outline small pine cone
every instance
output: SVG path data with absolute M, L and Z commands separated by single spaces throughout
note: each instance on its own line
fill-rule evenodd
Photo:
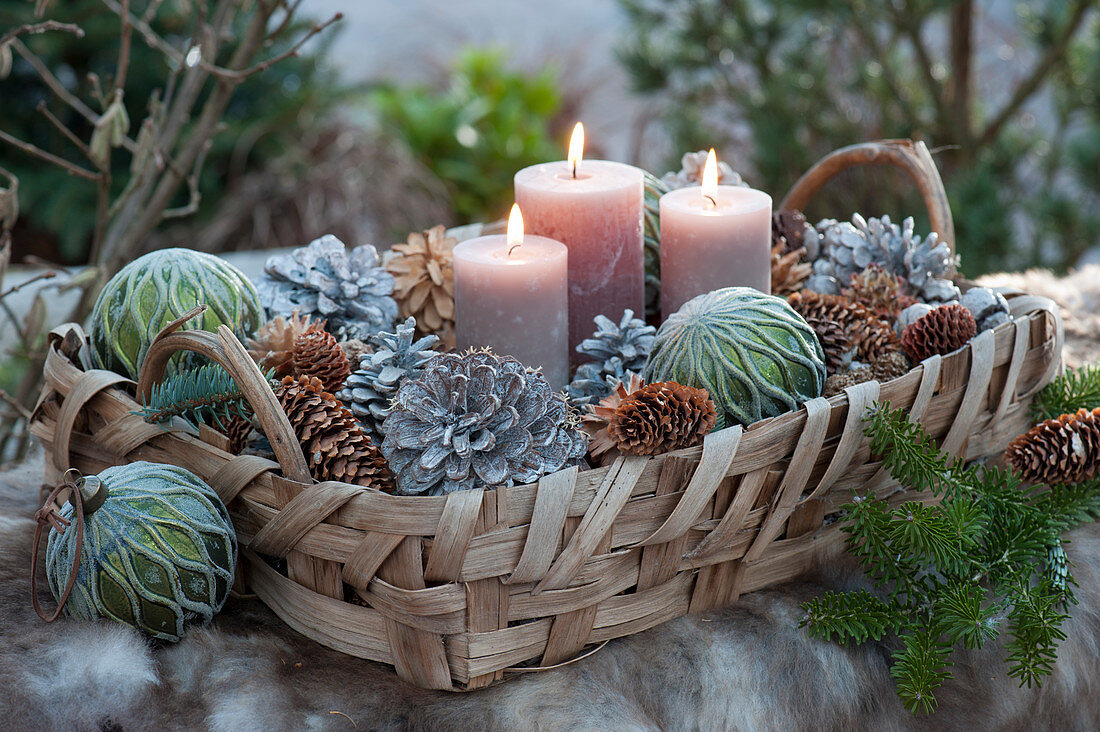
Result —
M 1051 485 L 1080 483 L 1093 477 L 1100 469 L 1100 407 L 1090 412 L 1085 409 L 1042 422 L 1011 442 L 1005 453 L 1005 458 L 1019 477 L 1027 482 Z
M 851 362 L 854 348 L 851 340 L 842 326 L 834 321 L 812 316 L 806 319 L 815 332 L 824 352 L 827 371 L 830 375 L 845 368 Z
M 802 248 L 805 228 L 807 223 L 805 215 L 800 211 L 793 209 L 781 209 L 772 213 L 772 244 L 773 258 L 777 246 L 781 247 L 780 252 L 785 255 Z
M 966 344 L 976 334 L 976 326 L 973 316 L 965 307 L 957 304 L 939 306 L 905 328 L 901 339 L 903 351 L 915 362 L 919 362 L 933 355 L 942 355 L 952 352 Z
M 893 323 L 901 311 L 917 302 L 916 298 L 904 293 L 905 283 L 901 277 L 893 274 L 877 263 L 872 263 L 862 271 L 851 275 L 849 287 L 843 290 L 843 295 L 855 302 L 863 304 L 879 317 Z
M 626 372 L 626 378 L 615 384 L 609 395 L 594 403 L 585 404 L 581 420 L 580 429 L 590 436 L 588 452 L 594 459 L 617 448 L 616 442 L 608 433 L 609 420 L 614 416 L 623 400 L 643 387 L 644 382 L 640 376 L 633 372 Z
M 773 295 L 784 297 L 801 289 L 804 281 L 812 274 L 812 265 L 802 260 L 806 250 L 799 248 L 784 254 L 782 242 L 773 245 L 771 256 L 771 291 Z
M 394 481 L 386 460 L 360 426 L 352 413 L 330 393 L 325 392 L 319 379 L 302 376 L 298 378 L 287 376 L 274 390 L 294 430 L 315 478 L 319 480 L 333 480 L 357 485 L 371 486 L 391 493 L 394 489 Z
M 317 329 L 302 333 L 295 339 L 292 364 L 293 376 L 315 377 L 320 380 L 325 391 L 334 392 L 341 389 L 351 370 L 347 355 L 333 335 L 323 330 Z
M 873 379 L 883 382 L 902 376 L 909 372 L 910 366 L 908 358 L 899 350 L 893 350 L 884 354 L 870 365 Z
M 250 354 L 264 372 L 272 368 L 277 377 L 293 375 L 294 346 L 298 337 L 306 333 L 324 329 L 324 322 L 312 320 L 295 312 L 289 317 L 278 316 L 259 328 L 252 338 L 247 339 L 246 346 Z
M 865 363 L 877 361 L 889 352 L 900 350 L 900 343 L 890 324 L 878 317 L 866 306 L 839 295 L 823 294 L 804 289 L 789 296 L 788 302 L 804 319 L 815 318 L 833 321 L 842 326 L 856 350 L 856 359 Z
M 717 418 L 716 408 L 707 391 L 670 382 L 660 382 L 644 386 L 624 399 L 608 423 L 608 434 L 616 443 L 621 453 L 628 455 L 652 455 L 696 445 L 713 429 Z
M 252 430 L 252 426 L 251 421 L 239 415 L 234 415 L 227 423 L 225 429 L 225 434 L 229 440 L 229 452 L 234 455 L 240 455 L 243 450 L 248 443 L 248 438 Z

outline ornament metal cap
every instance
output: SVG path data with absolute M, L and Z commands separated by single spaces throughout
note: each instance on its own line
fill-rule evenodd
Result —
M 108 488 L 98 476 L 83 476 L 75 469 L 70 468 L 64 475 L 65 480 L 71 480 L 81 493 L 83 514 L 87 516 L 92 514 L 104 504 L 109 494 Z

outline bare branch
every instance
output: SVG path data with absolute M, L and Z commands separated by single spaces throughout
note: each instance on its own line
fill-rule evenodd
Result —
M 1048 45 L 1046 52 L 1023 82 L 1018 85 L 1012 97 L 985 128 L 980 135 L 978 145 L 985 146 L 992 142 L 1000 130 L 1040 87 L 1055 64 L 1064 58 L 1067 48 L 1081 26 L 1087 12 L 1092 5 L 1092 0 L 1078 0 L 1074 5 L 1069 19 L 1059 36 Z
M 41 149 L 32 144 L 18 139 L 0 129 L 0 140 L 5 142 L 27 153 L 65 169 L 70 173 L 93 181 L 99 179 L 99 174 L 81 167 Z
M 85 34 L 83 30 L 78 25 L 67 23 L 62 23 L 52 20 L 31 24 L 25 24 L 12 29 L 0 36 L 0 47 L 20 35 L 35 35 L 50 31 L 62 31 L 71 33 L 78 38 L 83 38 Z
M 280 36 L 286 29 L 290 23 L 303 0 L 293 0 L 293 2 L 287 2 L 284 0 L 283 4 L 286 8 L 285 15 L 279 26 L 267 35 L 267 40 L 270 41 Z
M 176 66 L 183 63 L 183 54 L 170 44 L 151 27 L 150 23 L 164 0 L 153 0 L 140 19 L 128 13 L 129 21 L 149 47 L 162 53 Z M 109 9 L 121 17 L 124 11 L 122 6 L 115 0 L 102 0 L 103 4 Z
M 78 98 L 66 89 L 61 83 L 45 65 L 37 55 L 32 52 L 18 39 L 14 39 L 12 43 L 13 47 L 34 69 L 54 94 L 93 124 L 98 123 L 99 116 Z
M 0 400 L 2 400 L 14 408 L 18 414 L 27 420 L 31 419 L 33 415 L 26 407 L 17 400 L 12 397 L 4 390 L 0 389 Z
M 24 288 L 33 283 L 44 280 L 56 277 L 57 273 L 53 271 L 47 271 L 39 273 L 19 284 L 15 285 L 0 293 L 0 300 Z
M 187 204 L 179 208 L 165 210 L 162 216 L 163 219 L 180 218 L 196 213 L 201 202 L 201 193 L 199 187 L 199 179 L 207 156 L 212 146 L 212 140 L 207 140 L 206 144 L 201 153 L 197 156 L 191 172 L 187 177 L 186 181 L 189 192 L 189 200 Z
M 120 47 L 114 86 L 116 90 L 120 91 L 124 90 L 129 65 L 133 23 L 130 12 L 130 0 L 122 0 L 121 11 L 119 15 L 121 24 L 120 33 Z
M 286 51 L 247 68 L 238 70 L 224 68 L 205 62 L 200 62 L 203 69 L 220 78 L 240 81 L 259 73 L 288 58 L 296 56 L 299 50 L 313 37 L 334 23 L 342 19 L 343 15 L 338 12 L 328 20 L 311 28 L 299 41 Z
M 91 159 L 90 152 L 87 146 L 79 137 L 52 114 L 44 102 L 39 102 L 36 108 L 38 112 L 45 116 L 48 121 L 72 143 L 87 157 Z

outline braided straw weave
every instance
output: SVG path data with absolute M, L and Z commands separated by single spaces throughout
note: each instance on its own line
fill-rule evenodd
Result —
M 229 506 L 243 550 L 246 583 L 288 625 L 328 647 L 394 666 L 400 678 L 423 688 L 465 690 L 488 686 L 513 672 L 544 668 L 572 660 L 608 640 L 638 632 L 679 616 L 727 604 L 739 595 L 788 580 L 843 550 L 843 535 L 831 517 L 856 489 L 876 491 L 895 504 L 932 497 L 901 491 L 869 453 L 860 418 L 875 400 L 906 409 L 953 454 L 973 458 L 995 454 L 1028 426 L 1029 399 L 1059 368 L 1063 328 L 1055 305 L 1045 299 L 1006 292 L 1017 320 L 980 335 L 956 353 L 931 357 L 897 380 L 859 384 L 830 399 L 815 398 L 793 413 L 708 434 L 703 446 L 650 457 L 621 457 L 612 466 L 588 471 L 562 470 L 530 485 L 429 496 L 397 496 L 339 482 L 313 482 L 293 431 L 257 367 L 230 330 L 174 332 L 179 322 L 165 329 L 148 352 L 136 390 L 141 395 L 161 379 L 168 359 L 176 350 L 195 350 L 222 364 L 242 387 L 280 462 L 227 453 L 224 436 L 178 423 L 148 424 L 138 414 L 132 381 L 108 371 L 84 369 L 73 359 L 85 336 L 75 324 L 53 331 L 44 370 L 46 385 L 30 427 L 46 448 L 47 480 L 54 484 L 69 466 L 89 474 L 115 464 L 146 460 L 184 466 L 211 484 Z M 286 558 L 286 574 L 274 569 L 266 558 Z

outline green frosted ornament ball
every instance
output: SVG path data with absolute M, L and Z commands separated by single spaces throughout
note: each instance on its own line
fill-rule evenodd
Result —
M 688 386 L 707 389 L 718 410 L 718 429 L 740 423 L 745 425 L 795 409 L 804 402 L 821 394 L 826 376 L 823 351 L 814 331 L 785 300 L 745 287 L 729 287 L 694 297 L 668 318 L 658 330 L 644 373 L 645 382 L 673 381 Z
M 65 606 L 66 614 L 79 619 L 107 618 L 129 625 L 161 640 L 178 641 L 189 625 L 207 623 L 226 602 L 233 580 L 237 557 L 237 541 L 227 510 L 214 490 L 192 473 L 176 466 L 144 462 L 109 468 L 79 482 L 84 504 L 84 533 L 76 582 Z M 72 570 L 77 535 L 73 503 L 66 503 L 59 512 L 71 524 L 62 534 L 51 528 L 46 549 L 46 575 L 54 598 L 59 601 Z
M 198 305 L 206 304 L 207 310 L 186 323 L 183 328 L 216 331 L 221 324 L 229 326 L 242 341 L 262 323 L 263 312 L 255 287 L 241 271 L 228 262 L 216 256 L 183 248 L 169 248 L 149 253 L 128 264 L 108 281 L 98 297 L 91 316 L 89 336 L 96 365 L 136 379 L 145 355 L 154 338 L 162 328 Z M 177 357 L 168 365 L 171 373 Z

